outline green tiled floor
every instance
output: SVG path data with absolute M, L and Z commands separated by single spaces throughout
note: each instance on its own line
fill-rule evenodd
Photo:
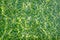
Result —
M 60 0 L 0 0 L 0 40 L 60 40 Z

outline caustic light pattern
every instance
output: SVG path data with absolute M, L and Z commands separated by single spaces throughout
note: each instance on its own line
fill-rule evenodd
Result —
M 0 0 L 0 40 L 60 40 L 60 0 Z

